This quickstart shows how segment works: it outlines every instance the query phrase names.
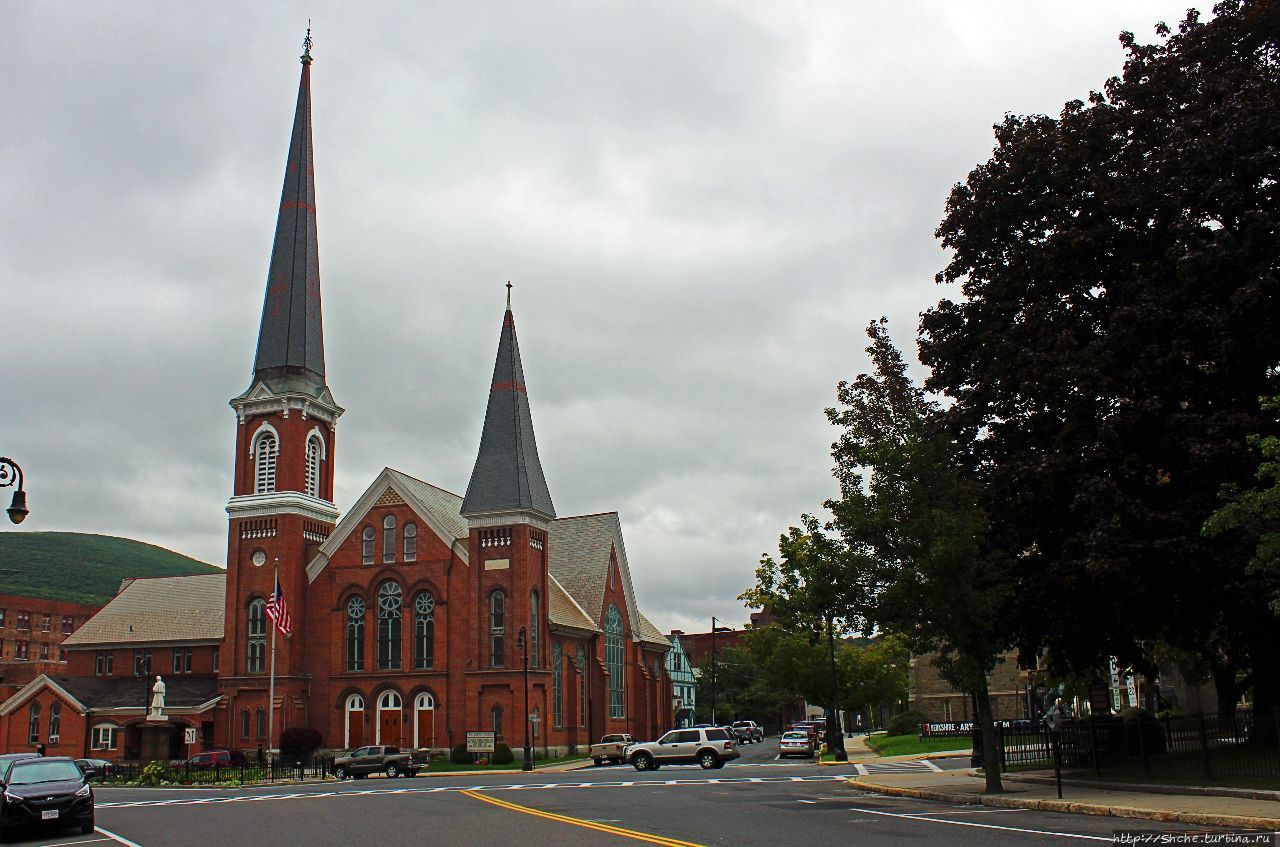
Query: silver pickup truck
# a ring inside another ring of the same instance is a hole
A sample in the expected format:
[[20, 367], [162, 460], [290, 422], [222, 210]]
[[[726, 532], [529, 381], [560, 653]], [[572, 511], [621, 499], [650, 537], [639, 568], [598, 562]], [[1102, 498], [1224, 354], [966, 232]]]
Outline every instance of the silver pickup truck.
[[630, 734], [607, 734], [602, 737], [599, 743], [590, 745], [590, 755], [595, 765], [599, 766], [607, 763], [620, 763], [626, 760], [626, 748], [636, 741]]
[[737, 742], [728, 730], [716, 727], [671, 730], [655, 742], [647, 742], [631, 745], [627, 750], [627, 759], [637, 771], [655, 770], [664, 764], [671, 764], [696, 762], [704, 769], [721, 768], [728, 761], [739, 757]]

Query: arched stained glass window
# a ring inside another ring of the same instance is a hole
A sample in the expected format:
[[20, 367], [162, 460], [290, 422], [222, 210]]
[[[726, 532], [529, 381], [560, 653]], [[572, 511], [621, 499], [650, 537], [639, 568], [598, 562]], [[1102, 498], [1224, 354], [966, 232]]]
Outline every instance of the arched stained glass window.
[[403, 595], [401, 587], [395, 581], [385, 581], [379, 587], [377, 596], [378, 614], [377, 666], [379, 670], [399, 670], [401, 665], [402, 619]]
[[266, 648], [266, 601], [262, 598], [255, 598], [248, 603], [247, 616], [247, 656], [246, 671], [254, 673], [263, 672]]
[[505, 666], [505, 594], [501, 589], [491, 592], [489, 606], [491, 650], [490, 664], [492, 668]]
[[39, 702], [32, 702], [29, 708], [29, 743], [39, 743], [40, 737], [41, 706]]
[[579, 643], [576, 654], [575, 664], [579, 673], [578, 685], [580, 702], [579, 707], [579, 724], [582, 728], [587, 726], [588, 698], [586, 655], [585, 647]]
[[609, 676], [609, 718], [623, 718], [625, 713], [624, 654], [622, 617], [616, 605], [611, 604], [605, 615], [605, 661]]
[[415, 523], [410, 522], [405, 524], [403, 531], [403, 560], [407, 562], [411, 562], [416, 560], [417, 543], [417, 528]]
[[345, 665], [347, 671], [363, 671], [365, 667], [366, 602], [361, 596], [351, 596], [347, 602], [346, 609], [346, 660]]
[[553, 678], [553, 726], [562, 728], [564, 721], [563, 672], [563, 650], [560, 641], [555, 641], [552, 646], [551, 659], [551, 667]]
[[394, 561], [394, 557], [396, 545], [395, 536], [396, 519], [394, 515], [388, 515], [384, 518], [383, 525], [383, 563], [389, 563]]
[[374, 542], [375, 544], [375, 529], [371, 526], [366, 526], [362, 532], [362, 563], [365, 565], [372, 565], [375, 561]]
[[434, 645], [435, 623], [434, 616], [436, 604], [434, 596], [428, 591], [422, 591], [417, 594], [414, 600], [414, 669], [432, 669], [434, 665]]
[[540, 605], [538, 592], [535, 588], [530, 594], [530, 645], [529, 664], [531, 668], [539, 668], [540, 642]]

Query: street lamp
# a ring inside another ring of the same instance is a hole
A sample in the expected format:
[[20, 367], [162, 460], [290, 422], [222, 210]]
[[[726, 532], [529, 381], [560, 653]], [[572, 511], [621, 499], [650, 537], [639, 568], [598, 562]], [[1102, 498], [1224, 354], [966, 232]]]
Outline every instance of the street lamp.
[[718, 632], [728, 632], [733, 631], [728, 627], [717, 627], [717, 618], [712, 615], [711, 640], [711, 693], [712, 697], [711, 710], [711, 724], [714, 726], [718, 725], [716, 719], [717, 691], [716, 654], [716, 636]]
[[23, 476], [21, 468], [11, 459], [7, 457], [0, 457], [0, 488], [16, 486], [16, 490], [12, 498], [11, 504], [7, 510], [8, 515], [13, 524], [21, 524], [29, 512], [26, 503], [26, 495], [23, 489]]
[[530, 725], [528, 675], [529, 661], [525, 627], [521, 626], [518, 631], [517, 642], [516, 646], [521, 649], [523, 674], [524, 700], [524, 739], [522, 771], [529, 771], [533, 770], [532, 752], [530, 738]]

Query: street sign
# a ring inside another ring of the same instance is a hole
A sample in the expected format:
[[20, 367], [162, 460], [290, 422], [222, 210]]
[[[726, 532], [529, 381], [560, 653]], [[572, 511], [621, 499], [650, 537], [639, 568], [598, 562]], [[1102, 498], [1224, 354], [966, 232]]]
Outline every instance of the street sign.
[[495, 745], [496, 737], [494, 732], [467, 732], [467, 752], [472, 753], [493, 753], [495, 749]]
[[190, 745], [195, 744], [197, 740], [197, 730], [193, 727], [185, 728], [185, 744]]

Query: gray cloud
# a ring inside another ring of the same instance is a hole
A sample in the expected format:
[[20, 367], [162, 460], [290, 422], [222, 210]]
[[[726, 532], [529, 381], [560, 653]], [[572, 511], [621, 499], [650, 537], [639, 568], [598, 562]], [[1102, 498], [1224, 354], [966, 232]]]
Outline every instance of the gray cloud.
[[22, 529], [67, 529], [133, 536], [222, 562], [234, 421], [225, 401], [247, 385], [296, 88], [302, 23], [315, 18], [314, 117], [329, 383], [346, 409], [337, 452], [339, 507], [349, 505], [384, 464], [461, 492], [474, 460], [507, 279], [515, 281], [515, 307], [543, 463], [561, 514], [621, 510], [638, 593], [659, 627], [701, 628], [709, 617], [746, 618], [736, 597], [784, 528], [833, 492], [823, 410], [837, 382], [863, 369], [864, 324], [884, 313], [908, 349], [919, 312], [939, 298], [931, 277], [946, 260], [932, 237], [949, 188], [991, 152], [991, 126], [1006, 112], [1053, 112], [1120, 70], [1117, 33], [1180, 18], [1183, 2], [979, 3], [509, 3], [372, 6], [333, 3], [232, 4], [210, 9], [155, 3], [97, 5], [18, 0], [0, 32], [0, 233], [0, 317], [6, 349], [0, 448], [27, 469], [32, 515]]

